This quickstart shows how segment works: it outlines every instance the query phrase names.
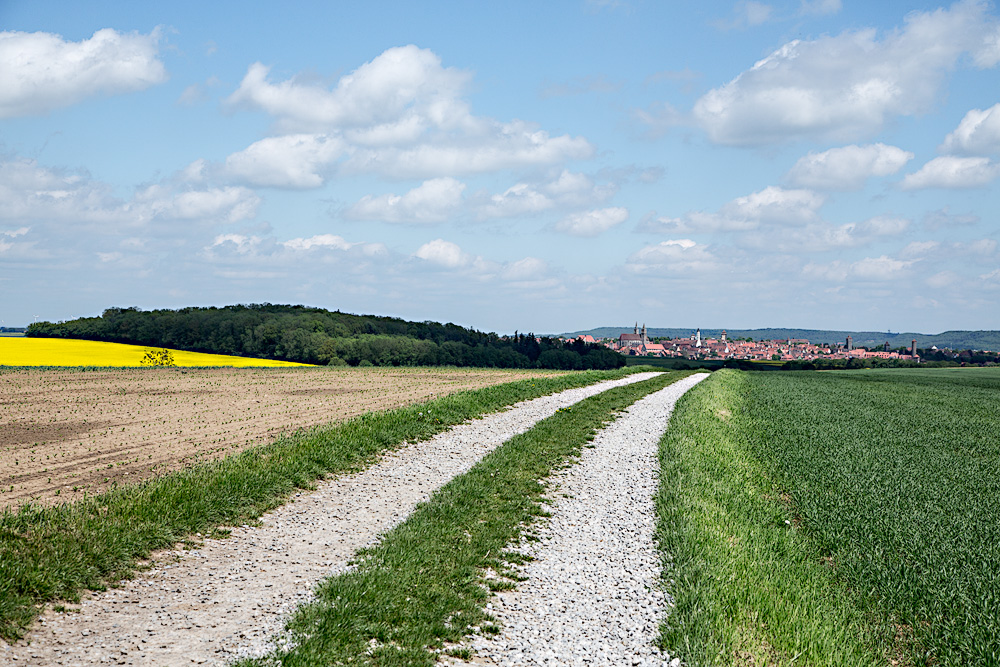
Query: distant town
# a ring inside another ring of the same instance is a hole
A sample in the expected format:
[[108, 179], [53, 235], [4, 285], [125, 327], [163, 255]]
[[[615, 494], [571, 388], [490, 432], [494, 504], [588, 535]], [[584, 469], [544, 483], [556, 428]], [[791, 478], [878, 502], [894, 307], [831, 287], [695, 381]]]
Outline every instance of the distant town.
[[615, 338], [596, 339], [590, 335], [581, 335], [576, 339], [589, 343], [598, 343], [628, 356], [634, 356], [697, 359], [735, 359], [755, 361], [807, 361], [819, 359], [894, 359], [904, 361], [920, 361], [914, 339], [909, 348], [890, 349], [888, 342], [874, 349], [854, 345], [851, 336], [839, 343], [816, 345], [805, 339], [754, 340], [748, 339], [729, 339], [725, 330], [716, 338], [702, 337], [700, 327], [688, 337], [678, 338], [648, 338], [645, 324], [640, 328], [637, 322], [633, 333], [624, 333]]

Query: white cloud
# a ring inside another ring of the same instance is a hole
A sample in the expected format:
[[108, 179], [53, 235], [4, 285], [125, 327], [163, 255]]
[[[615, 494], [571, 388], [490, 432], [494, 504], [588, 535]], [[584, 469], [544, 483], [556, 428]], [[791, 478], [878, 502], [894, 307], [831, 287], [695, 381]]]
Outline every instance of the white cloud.
[[135, 33], [124, 34], [111, 29], [98, 30], [90, 39], [69, 43], [59, 35], [42, 32], [29, 33], [8, 31], [0, 32], [0, 118], [5, 118], [40, 114], [76, 103], [88, 97], [100, 94], [113, 94], [141, 90], [167, 80], [166, 70], [157, 56], [159, 31], [154, 29], [148, 36]]
[[471, 79], [471, 74], [452, 68], [443, 68], [439, 57], [429, 50], [409, 45], [390, 49], [341, 78], [333, 90], [294, 78], [275, 84], [268, 81], [269, 68], [260, 63], [251, 65], [240, 86], [229, 98], [229, 104], [261, 109], [279, 118], [288, 125], [306, 131], [332, 127], [369, 127], [398, 121], [410, 114], [437, 121], [443, 127], [468, 121], [467, 108], [458, 98]]
[[180, 186], [169, 182], [151, 185], [138, 190], [129, 201], [115, 197], [109, 185], [92, 179], [86, 173], [45, 168], [33, 160], [16, 159], [0, 162], [0, 219], [23, 221], [33, 220], [50, 227], [91, 223], [89, 228], [105, 235], [127, 227], [167, 221], [236, 222], [254, 217], [261, 199], [250, 189], [239, 187], [201, 188]]
[[575, 236], [591, 237], [596, 236], [626, 221], [628, 217], [628, 209], [621, 207], [612, 207], [600, 209], [571, 214], [555, 224], [555, 230]]
[[552, 136], [530, 123], [518, 120], [503, 122], [473, 115], [464, 97], [472, 74], [441, 66], [440, 58], [431, 51], [411, 46], [392, 48], [341, 78], [332, 89], [295, 77], [275, 84], [268, 80], [268, 68], [258, 62], [250, 67], [239, 88], [227, 101], [233, 107], [261, 109], [276, 117], [281, 135], [261, 141], [227, 159], [227, 167], [236, 176], [255, 183], [285, 187], [317, 187], [323, 184], [326, 173], [338, 169], [349, 173], [372, 172], [399, 178], [429, 178], [490, 172], [500, 170], [547, 165], [592, 156], [593, 148], [583, 137]]
[[256, 142], [242, 151], [230, 155], [226, 160], [226, 170], [235, 178], [259, 186], [302, 189], [320, 187], [324, 181], [323, 172], [343, 154], [344, 143], [337, 138], [321, 134], [296, 134], [266, 138]]
[[458, 245], [439, 238], [424, 244], [413, 254], [416, 257], [447, 268], [456, 268], [467, 265], [474, 260], [470, 255], [462, 251]]
[[532, 280], [537, 280], [545, 275], [548, 269], [546, 262], [538, 258], [532, 257], [527, 257], [509, 264], [504, 267], [500, 274], [503, 279], [514, 282], [520, 282]]
[[178, 220], [220, 220], [228, 222], [237, 222], [254, 217], [256, 210], [260, 203], [260, 198], [250, 189], [239, 187], [228, 187], [176, 192], [166, 186], [155, 185], [138, 192], [128, 208], [138, 214], [140, 220], [153, 219]]
[[486, 198], [476, 198], [476, 214], [482, 218], [511, 217], [535, 214], [555, 208], [571, 208], [588, 206], [603, 202], [612, 197], [618, 190], [616, 185], [608, 183], [598, 184], [590, 177], [584, 174], [563, 170], [558, 177], [543, 183], [517, 183], [502, 193], [493, 194]]
[[314, 248], [318, 248], [340, 250], [346, 250], [351, 248], [353, 244], [348, 243], [343, 237], [337, 235], [327, 234], [317, 235], [307, 238], [295, 238], [281, 243], [287, 248], [294, 250], [309, 250]]
[[942, 156], [929, 161], [917, 172], [906, 175], [901, 184], [902, 188], [906, 190], [929, 188], [971, 188], [985, 185], [1000, 175], [1000, 165], [984, 157], [966, 157]]
[[262, 239], [258, 236], [238, 234], [223, 234], [215, 237], [211, 248], [221, 248], [242, 255], [252, 254], [262, 244]]
[[942, 152], [952, 154], [979, 155], [1000, 153], [1000, 102], [986, 110], [972, 109], [965, 115], [956, 130], [947, 136], [941, 147]]
[[880, 39], [874, 29], [851, 31], [814, 40], [789, 42], [728, 83], [707, 93], [694, 104], [693, 117], [715, 143], [734, 145], [761, 145], [809, 137], [850, 140], [875, 134], [891, 116], [920, 114], [938, 102], [942, 81], [964, 53], [970, 55], [977, 66], [990, 67], [1000, 58], [1000, 46], [994, 58], [990, 40], [996, 40], [998, 22], [985, 2], [967, 1], [931, 12], [913, 12], [906, 16], [904, 27]]
[[376, 196], [368, 195], [364, 197], [346, 211], [344, 217], [357, 220], [373, 220], [396, 223], [433, 223], [448, 220], [463, 204], [463, 192], [466, 186], [455, 179], [445, 177], [426, 181], [403, 195], [388, 194]]
[[689, 239], [672, 239], [654, 245], [644, 247], [629, 257], [626, 263], [627, 270], [640, 274], [702, 274], [719, 270], [718, 260], [704, 247]]
[[715, 213], [691, 212], [680, 218], [659, 218], [643, 221], [638, 231], [658, 233], [709, 233], [731, 231], [747, 231], [769, 226], [799, 226], [819, 221], [818, 211], [825, 201], [825, 196], [807, 189], [786, 189], [770, 186], [761, 191], [737, 198], [726, 204]]
[[811, 152], [799, 159], [789, 172], [787, 178], [793, 185], [823, 190], [855, 190], [863, 187], [868, 178], [875, 176], [886, 176], [896, 173], [915, 155], [896, 147], [878, 143], [869, 145], [852, 145], [832, 149], [819, 153]]
[[802, 272], [805, 277], [817, 280], [833, 282], [844, 282], [850, 280], [855, 280], [863, 282], [882, 282], [898, 280], [906, 276], [909, 268], [916, 260], [898, 260], [883, 255], [875, 258], [869, 257], [853, 262], [836, 261], [826, 264], [808, 263], [803, 267]]
[[901, 236], [910, 226], [910, 220], [899, 218], [877, 216], [858, 223], [849, 223], [837, 226], [821, 221], [794, 228], [779, 227], [763, 228], [746, 234], [740, 238], [739, 245], [769, 252], [781, 252], [794, 253], [837, 250], [864, 246], [879, 240]]

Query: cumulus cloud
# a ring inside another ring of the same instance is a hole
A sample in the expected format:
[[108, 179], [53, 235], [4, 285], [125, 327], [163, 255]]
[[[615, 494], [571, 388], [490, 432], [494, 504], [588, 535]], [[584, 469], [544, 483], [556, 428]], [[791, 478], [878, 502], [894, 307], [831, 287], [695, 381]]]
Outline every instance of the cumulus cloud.
[[128, 209], [138, 214], [141, 220], [155, 219], [172, 220], [219, 220], [227, 222], [238, 222], [255, 216], [256, 210], [260, 203], [260, 198], [250, 189], [239, 187], [226, 187], [201, 190], [175, 191], [168, 187], [160, 185], [146, 187], [137, 193]]
[[469, 121], [467, 109], [459, 97], [471, 78], [471, 74], [452, 68], [442, 67], [440, 58], [429, 50], [411, 45], [389, 49], [376, 58], [341, 78], [333, 90], [309, 83], [297, 77], [278, 83], [268, 81], [269, 68], [259, 62], [251, 65], [240, 86], [227, 100], [230, 105], [261, 109], [300, 131], [311, 131], [332, 127], [369, 127], [398, 122], [411, 117], [435, 121], [442, 126], [454, 126]]
[[158, 58], [159, 30], [146, 35], [135, 33], [122, 34], [110, 28], [96, 31], [91, 38], [77, 42], [66, 41], [59, 35], [42, 32], [29, 33], [8, 31], [0, 32], [0, 118], [5, 118], [40, 114], [76, 103], [88, 97], [100, 94], [115, 94], [141, 90], [166, 80], [167, 74], [164, 65]]
[[773, 185], [760, 191], [737, 198], [726, 204], [715, 213], [691, 212], [680, 218], [659, 217], [646, 220], [640, 225], [638, 231], [658, 233], [708, 233], [732, 231], [749, 231], [765, 226], [797, 226], [819, 221], [818, 211], [825, 201], [824, 195], [805, 189], [784, 189]]
[[466, 186], [458, 180], [448, 177], [427, 180], [417, 187], [402, 195], [388, 194], [376, 196], [366, 195], [344, 213], [345, 217], [356, 220], [375, 220], [384, 222], [417, 224], [441, 222], [447, 220], [463, 203], [462, 196]]
[[414, 255], [415, 257], [446, 268], [456, 268], [467, 265], [473, 261], [472, 256], [462, 251], [459, 245], [439, 238], [424, 244], [418, 248]]
[[987, 184], [1000, 175], [1000, 165], [984, 157], [968, 157], [942, 156], [929, 161], [919, 171], [906, 175], [900, 186], [906, 190], [930, 188], [940, 188], [955, 189], [979, 187]]
[[851, 31], [810, 41], [797, 40], [787, 43], [725, 85], [712, 90], [697, 101], [692, 112], [696, 122], [715, 143], [731, 145], [761, 145], [808, 137], [848, 140], [875, 134], [891, 116], [920, 114], [935, 104], [944, 78], [966, 54], [977, 67], [993, 67], [1000, 59], [997, 19], [990, 14], [987, 2], [967, 1], [930, 12], [914, 12], [907, 15], [904, 26], [880, 39], [874, 29]]
[[0, 219], [25, 221], [35, 220], [48, 225], [96, 223], [95, 229], [107, 234], [118, 228], [162, 221], [238, 222], [254, 217], [261, 199], [250, 189], [239, 187], [196, 188], [167, 183], [156, 184], [140, 188], [129, 201], [115, 197], [109, 185], [92, 179], [84, 172], [54, 169], [41, 166], [34, 160], [16, 159], [0, 162]]
[[627, 259], [626, 268], [631, 272], [639, 274], [675, 274], [688, 273], [699, 274], [719, 270], [718, 262], [705, 246], [700, 245], [689, 239], [673, 239], [642, 248]]
[[787, 175], [789, 182], [797, 186], [825, 190], [857, 190], [863, 187], [868, 178], [875, 176], [886, 176], [898, 172], [915, 154], [896, 147], [878, 143], [869, 145], [852, 145], [832, 149], [819, 153], [811, 152], [799, 159]]
[[[326, 172], [338, 169], [351, 173], [370, 172], [401, 178], [427, 178], [482, 173], [508, 169], [552, 164], [591, 156], [594, 148], [582, 137], [552, 136], [531, 123], [518, 120], [503, 122], [473, 115], [464, 97], [472, 74], [443, 66], [439, 57], [431, 51], [410, 46], [392, 48], [341, 78], [332, 89], [296, 77], [276, 83], [269, 80], [269, 68], [259, 63], [252, 65], [238, 88], [227, 100], [230, 107], [260, 109], [277, 118], [280, 135], [266, 139], [227, 159], [227, 167], [237, 177], [251, 183], [281, 187], [317, 187], [323, 184]], [[304, 152], [307, 164], [300, 164]]]
[[296, 134], [267, 138], [256, 142], [244, 150], [230, 155], [226, 161], [226, 170], [235, 178], [255, 185], [284, 188], [303, 189], [319, 187], [324, 183], [324, 173], [329, 167], [344, 152], [344, 143], [340, 139], [320, 134]]
[[539, 183], [519, 182], [501, 193], [476, 198], [476, 215], [483, 218], [510, 217], [535, 214], [556, 208], [582, 207], [604, 202], [615, 194], [618, 189], [616, 185], [609, 183], [597, 183], [589, 175], [563, 170], [558, 176], [550, 180]]
[[1000, 153], [1000, 102], [986, 110], [972, 109], [965, 115], [957, 128], [947, 136], [941, 147], [942, 152], [952, 154], [974, 155], [995, 154]]
[[596, 236], [626, 221], [628, 217], [628, 209], [621, 207], [611, 207], [571, 214], [559, 221], [555, 226], [556, 231], [576, 236], [589, 237]]

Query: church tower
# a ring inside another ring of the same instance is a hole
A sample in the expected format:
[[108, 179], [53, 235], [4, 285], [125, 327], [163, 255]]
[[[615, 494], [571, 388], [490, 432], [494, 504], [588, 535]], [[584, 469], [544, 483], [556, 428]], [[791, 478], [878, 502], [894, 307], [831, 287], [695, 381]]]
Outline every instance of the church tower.
[[642, 328], [641, 334], [642, 338], [642, 345], [646, 345], [648, 344], [648, 340], [646, 327], [645, 323]]
[[701, 348], [702, 346], [700, 327], [697, 329], [696, 336], [696, 348]]

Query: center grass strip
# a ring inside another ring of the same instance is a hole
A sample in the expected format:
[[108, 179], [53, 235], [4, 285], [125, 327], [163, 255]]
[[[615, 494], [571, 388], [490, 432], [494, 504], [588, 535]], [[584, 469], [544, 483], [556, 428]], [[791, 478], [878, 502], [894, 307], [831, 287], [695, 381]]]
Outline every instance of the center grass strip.
[[746, 373], [721, 370], [686, 394], [678, 403], [671, 419], [671, 426], [661, 442], [661, 480], [657, 503], [659, 521], [657, 539], [666, 561], [663, 577], [676, 605], [662, 628], [663, 649], [681, 658], [688, 667], [771, 665], [861, 666], [897, 664], [892, 627], [879, 620], [837, 580], [822, 551], [799, 529], [790, 499], [758, 463], [749, 434], [761, 430], [747, 417], [748, 386]]
[[612, 371], [597, 371], [531, 379], [456, 394], [420, 404], [384, 412], [374, 412], [334, 425], [306, 430], [218, 461], [203, 464], [66, 505], [47, 507], [28, 507], [0, 513], [0, 638], [11, 642], [21, 637], [46, 601], [78, 601], [82, 589], [101, 590], [111, 582], [132, 576], [138, 562], [149, 557], [154, 550], [172, 547], [198, 533], [208, 535], [220, 527], [250, 522], [283, 502], [296, 488], [309, 488], [318, 478], [357, 470], [400, 443], [422, 441], [454, 425], [528, 399], [631, 374], [635, 369]]
[[[289, 623], [293, 648], [261, 659], [237, 663], [243, 667], [277, 665], [292, 667], [347, 664], [370, 665], [434, 665], [438, 653], [459, 642], [476, 626], [488, 633], [498, 631], [484, 607], [493, 589], [513, 587], [509, 580], [485, 579], [487, 567], [506, 576], [514, 576], [507, 566], [524, 558], [507, 550], [535, 518], [545, 514], [543, 506], [544, 479], [556, 469], [568, 464], [606, 423], [637, 400], [690, 374], [674, 371], [640, 383], [612, 389], [564, 409], [504, 443], [467, 472], [446, 484], [399, 526], [390, 531], [378, 545], [359, 551], [355, 569], [319, 584], [314, 602], [301, 608]], [[454, 654], [468, 654], [460, 648]]]

